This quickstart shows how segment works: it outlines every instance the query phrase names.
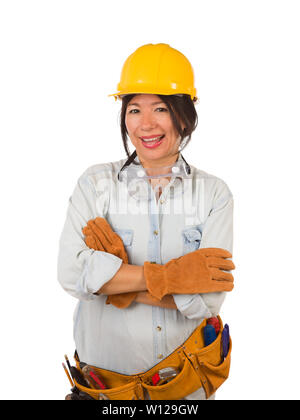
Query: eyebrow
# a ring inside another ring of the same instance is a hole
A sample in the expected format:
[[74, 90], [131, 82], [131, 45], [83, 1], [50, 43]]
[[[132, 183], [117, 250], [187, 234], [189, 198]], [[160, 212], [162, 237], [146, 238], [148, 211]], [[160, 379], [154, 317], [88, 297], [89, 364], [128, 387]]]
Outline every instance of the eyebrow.
[[[162, 101], [157, 101], [159, 102], [155, 102], [151, 103], [151, 105], [164, 104], [164, 102]], [[136, 106], [140, 107], [141, 106], [137, 103], [131, 103], [127, 105], [130, 106]]]

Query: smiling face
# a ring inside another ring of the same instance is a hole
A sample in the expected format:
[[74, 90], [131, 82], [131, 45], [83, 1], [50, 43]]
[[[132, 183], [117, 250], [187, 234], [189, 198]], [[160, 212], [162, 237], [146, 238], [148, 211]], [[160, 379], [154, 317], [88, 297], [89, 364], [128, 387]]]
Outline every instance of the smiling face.
[[136, 150], [138, 156], [144, 167], [149, 167], [168, 166], [176, 161], [178, 154], [178, 150], [180, 143], [180, 136], [175, 128], [167, 106], [157, 95], [149, 94], [138, 94], [131, 99], [127, 106], [125, 118], [125, 122], [129, 138]]

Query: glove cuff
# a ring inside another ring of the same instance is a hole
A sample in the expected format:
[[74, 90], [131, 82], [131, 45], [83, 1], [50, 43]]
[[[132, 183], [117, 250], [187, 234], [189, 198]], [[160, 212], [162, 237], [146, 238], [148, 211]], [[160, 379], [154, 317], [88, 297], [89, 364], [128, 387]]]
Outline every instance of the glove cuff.
[[150, 294], [154, 297], [160, 300], [167, 294], [167, 287], [166, 280], [164, 274], [164, 266], [159, 264], [148, 262], [144, 262], [144, 275], [146, 282], [147, 288]]

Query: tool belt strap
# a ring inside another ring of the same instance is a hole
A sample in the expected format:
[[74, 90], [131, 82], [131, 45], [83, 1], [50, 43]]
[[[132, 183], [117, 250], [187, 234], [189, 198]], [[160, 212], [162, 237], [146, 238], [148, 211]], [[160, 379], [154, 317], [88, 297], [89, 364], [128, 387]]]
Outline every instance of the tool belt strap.
[[[112, 400], [120, 400], [145, 399], [145, 394], [148, 394], [151, 400], [179, 400], [194, 392], [202, 386], [208, 399], [229, 376], [232, 343], [230, 337], [230, 342], [229, 351], [227, 357], [223, 361], [221, 336], [223, 329], [222, 319], [218, 316], [220, 324], [220, 331], [215, 341], [205, 348], [203, 337], [202, 330], [206, 325], [206, 319], [199, 325], [185, 342], [164, 359], [147, 371], [132, 375], [126, 375], [93, 366], [91, 366], [97, 374], [101, 377], [108, 388], [104, 390], [91, 389], [83, 386], [74, 381], [77, 388], [82, 391], [88, 394], [95, 399], [99, 399], [100, 394], [103, 394]], [[167, 367], [172, 367], [179, 371], [178, 375], [168, 383], [160, 386], [153, 386], [151, 380], [154, 374]], [[81, 371], [79, 357], [75, 354], [76, 367]]]

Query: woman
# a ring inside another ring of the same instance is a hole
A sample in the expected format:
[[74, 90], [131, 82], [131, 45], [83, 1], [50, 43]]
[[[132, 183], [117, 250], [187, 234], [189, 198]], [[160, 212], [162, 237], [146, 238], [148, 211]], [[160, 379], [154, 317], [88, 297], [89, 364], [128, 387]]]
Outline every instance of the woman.
[[[233, 278], [230, 271], [235, 267], [230, 259], [232, 250], [232, 222], [233, 200], [231, 192], [222, 180], [187, 164], [180, 151], [190, 140], [197, 123], [197, 114], [195, 109], [196, 93], [192, 67], [184, 55], [165, 44], [148, 44], [137, 49], [125, 62], [116, 94], [122, 101], [121, 130], [124, 147], [128, 158], [117, 162], [96, 165], [87, 169], [79, 179], [70, 201], [66, 220], [61, 237], [58, 266], [58, 279], [65, 290], [79, 300], [74, 317], [74, 337], [79, 360], [102, 369], [107, 381], [113, 380], [107, 372], [117, 372], [124, 375], [137, 375], [161, 364], [190, 337], [204, 320], [218, 315], [226, 293], [233, 289]], [[179, 398], [192, 399], [213, 398], [214, 389], [208, 389], [200, 371], [199, 384], [188, 388]], [[144, 387], [142, 396], [135, 391], [133, 397], [149, 398]], [[128, 137], [136, 150], [130, 155]], [[178, 393], [166, 393], [167, 399]]]

